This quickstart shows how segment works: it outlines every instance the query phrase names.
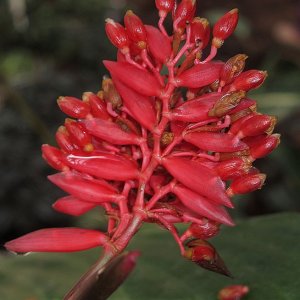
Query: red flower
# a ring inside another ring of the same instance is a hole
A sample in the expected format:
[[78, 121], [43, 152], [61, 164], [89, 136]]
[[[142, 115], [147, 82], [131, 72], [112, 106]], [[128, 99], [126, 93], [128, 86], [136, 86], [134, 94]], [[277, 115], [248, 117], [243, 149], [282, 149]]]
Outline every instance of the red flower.
[[[244, 71], [246, 55], [239, 54], [224, 62], [212, 60], [221, 44], [233, 33], [238, 21], [237, 8], [224, 15], [213, 27], [213, 37], [210, 56], [201, 61], [201, 52], [209, 43], [210, 31], [208, 20], [195, 16], [196, 0], [183, 0], [176, 6], [176, 1], [156, 0], [156, 5], [159, 11], [159, 28], [143, 24], [140, 18], [131, 11], [126, 12], [124, 27], [110, 19], [106, 20], [106, 32], [110, 41], [118, 48], [117, 61], [103, 61], [112, 78], [104, 77], [102, 88], [97, 94], [85, 92], [81, 100], [73, 97], [60, 97], [57, 102], [61, 110], [73, 119], [68, 119], [56, 132], [57, 147], [42, 145], [43, 158], [60, 173], [49, 176], [49, 180], [69, 194], [53, 203], [53, 208], [63, 213], [79, 216], [100, 205], [108, 216], [108, 225], [105, 233], [93, 230], [79, 229], [46, 229], [29, 234], [7, 243], [6, 249], [17, 252], [46, 251], [77, 251], [99, 246], [104, 248], [103, 264], [124, 250], [130, 240], [144, 222], [153, 222], [165, 227], [173, 235], [183, 255], [203, 267], [226, 275], [230, 274], [216, 250], [205, 240], [219, 233], [221, 224], [235, 225], [225, 207], [234, 208], [232, 196], [251, 192], [262, 187], [266, 176], [251, 165], [257, 159], [269, 154], [279, 143], [279, 135], [272, 133], [276, 121], [274, 117], [257, 113], [255, 100], [247, 98], [247, 92], [260, 86], [266, 78], [266, 73], [258, 70]], [[163, 25], [165, 17], [171, 11], [173, 18], [173, 35], [169, 36]], [[176, 223], [187, 223], [187, 229], [181, 237], [176, 228]]]

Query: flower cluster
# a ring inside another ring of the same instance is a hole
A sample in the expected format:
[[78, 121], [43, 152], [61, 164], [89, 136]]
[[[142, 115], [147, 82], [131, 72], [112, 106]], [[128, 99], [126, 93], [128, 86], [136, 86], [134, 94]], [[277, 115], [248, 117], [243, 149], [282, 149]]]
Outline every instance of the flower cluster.
[[[110, 41], [118, 50], [116, 61], [103, 61], [111, 77], [104, 77], [101, 90], [96, 94], [89, 92], [84, 93], [81, 99], [65, 96], [58, 99], [59, 108], [69, 117], [56, 133], [57, 147], [42, 145], [43, 158], [59, 173], [49, 176], [49, 180], [70, 195], [58, 199], [52, 207], [60, 212], [75, 216], [80, 216], [98, 206], [102, 207], [108, 218], [107, 232], [77, 228], [57, 228], [38, 230], [5, 244], [8, 251], [25, 252], [77, 251], [101, 246], [107, 261], [123, 251], [133, 236], [144, 222], [156, 223], [170, 231], [178, 245], [182, 255], [205, 268], [228, 275], [228, 270], [212, 245], [206, 240], [218, 234], [221, 223], [232, 227], [234, 223], [226, 209], [234, 207], [231, 199], [234, 195], [248, 193], [261, 188], [266, 176], [252, 165], [254, 161], [267, 155], [279, 144], [279, 134], [272, 134], [276, 118], [256, 112], [256, 101], [247, 97], [247, 92], [259, 87], [266, 78], [266, 72], [255, 70], [244, 71], [246, 55], [238, 54], [225, 61], [213, 60], [223, 43], [235, 30], [238, 20], [238, 9], [233, 9], [220, 18], [211, 31], [208, 20], [195, 16], [196, 0], [183, 0], [179, 3], [173, 0], [155, 0], [159, 14], [158, 28], [145, 24], [130, 10], [124, 16], [124, 26], [111, 19], [106, 20], [106, 32]], [[174, 22], [171, 36], [164, 27], [164, 21], [169, 14]], [[179, 223], [187, 223], [186, 231], [180, 233], [175, 226]], [[203, 51], [211, 41], [210, 54], [203, 58]]]

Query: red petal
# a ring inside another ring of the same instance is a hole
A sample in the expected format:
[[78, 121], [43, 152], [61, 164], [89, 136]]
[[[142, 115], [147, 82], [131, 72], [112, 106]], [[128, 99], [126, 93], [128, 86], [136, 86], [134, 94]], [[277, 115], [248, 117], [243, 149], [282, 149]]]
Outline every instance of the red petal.
[[38, 252], [69, 252], [80, 251], [100, 246], [104, 244], [107, 239], [107, 236], [99, 231], [76, 228], [51, 228], [45, 229], [38, 230], [8, 242], [4, 245], [7, 250], [19, 253]]

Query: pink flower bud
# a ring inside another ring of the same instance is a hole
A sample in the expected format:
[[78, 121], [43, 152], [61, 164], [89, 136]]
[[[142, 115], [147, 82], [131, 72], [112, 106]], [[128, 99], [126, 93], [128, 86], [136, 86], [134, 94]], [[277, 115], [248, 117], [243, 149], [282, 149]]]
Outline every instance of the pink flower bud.
[[39, 252], [70, 252], [86, 250], [92, 248], [96, 247], [101, 246], [106, 243], [108, 237], [100, 231], [83, 229], [79, 228], [50, 228], [38, 230], [8, 242], [4, 245], [7, 250], [18, 253]]
[[155, 76], [146, 70], [142, 70], [126, 62], [103, 61], [104, 65], [109, 71], [113, 77], [119, 80], [129, 87], [133, 89], [141, 94], [148, 96], [159, 96], [161, 93], [161, 87]]
[[230, 186], [227, 190], [227, 192], [230, 197], [235, 195], [238, 194], [244, 194], [249, 193], [261, 188], [264, 183], [266, 176], [265, 174], [249, 174], [236, 179], [232, 182]]
[[43, 144], [41, 150], [42, 148], [42, 156], [49, 165], [55, 169], [61, 171], [67, 168], [63, 161], [64, 157], [64, 155], [61, 151], [60, 149], [54, 147], [47, 144]]
[[129, 159], [124, 156], [116, 154], [112, 154], [101, 151], [97, 151], [90, 156], [82, 156], [70, 155], [66, 156], [65, 161], [68, 166], [74, 169], [83, 173], [91, 175], [99, 178], [103, 178], [109, 180], [114, 180], [125, 181], [130, 179], [134, 179], [138, 177], [139, 173], [136, 163], [132, 160]]
[[55, 202], [52, 206], [56, 211], [70, 215], [75, 216], [80, 216], [84, 214], [92, 209], [98, 205], [93, 203], [83, 201], [73, 196], [67, 196], [59, 199]]
[[191, 21], [193, 19], [196, 9], [196, 0], [182, 0], [177, 7], [175, 12], [174, 21], [175, 29], [178, 28], [185, 28], [187, 22]]
[[185, 102], [178, 106], [173, 109], [170, 115], [170, 119], [179, 121], [188, 122], [198, 122], [203, 121], [209, 119], [208, 113], [213, 107], [217, 101], [221, 98], [223, 94], [219, 93], [209, 93], [196, 98]]
[[263, 135], [251, 137], [248, 137], [242, 140], [250, 147], [250, 154], [252, 158], [256, 159], [264, 157], [269, 154], [279, 145], [280, 141], [280, 135], [278, 134], [275, 134], [271, 135]]
[[229, 198], [226, 194], [224, 184], [220, 178], [216, 173], [207, 167], [201, 164], [200, 162], [178, 157], [173, 157], [169, 156], [162, 159], [162, 163], [163, 165], [171, 175], [187, 187], [214, 202], [218, 204], [224, 205], [232, 208], [233, 206]]
[[194, 131], [196, 132], [191, 132], [184, 135], [184, 140], [196, 146], [202, 150], [210, 151], [215, 152], [232, 152], [244, 150], [248, 149], [248, 146], [235, 136], [227, 133], [211, 132], [198, 132]]
[[229, 226], [233, 226], [234, 224], [231, 218], [227, 212], [223, 207], [212, 202], [208, 199], [187, 188], [182, 185], [176, 184], [172, 190], [172, 191], [180, 200], [187, 208], [191, 210], [198, 215], [205, 217], [209, 219]]
[[163, 11], [165, 14], [169, 13], [173, 9], [175, 2], [175, 0], [155, 0], [156, 7], [159, 11]]
[[70, 97], [66, 96], [67, 97], [59, 97], [57, 101], [58, 105], [63, 112], [69, 116], [75, 118], [84, 118], [89, 114], [90, 110], [90, 108], [88, 104], [74, 97]]
[[185, 257], [190, 260], [194, 262], [203, 268], [207, 269], [211, 271], [219, 273], [223, 275], [231, 277], [231, 274], [227, 268], [224, 262], [217, 252], [215, 248], [208, 242], [204, 240], [198, 239], [197, 240], [193, 240], [187, 244], [188, 248], [185, 252]]
[[221, 290], [220, 291], [218, 295], [218, 300], [241, 300], [245, 295], [249, 293], [249, 289], [248, 286], [242, 285], [232, 285], [226, 287]]
[[209, 23], [207, 19], [203, 18], [195, 17], [197, 18], [194, 18], [191, 24], [191, 41], [197, 44], [199, 44], [200, 41], [201, 43], [201, 44], [200, 48], [203, 49], [207, 46], [210, 38], [210, 28]]
[[[214, 221], [207, 219], [205, 223], [203, 224], [192, 223], [187, 230], [187, 235], [199, 239], [203, 239], [205, 240], [211, 238], [215, 236], [219, 233], [220, 229], [220, 224]], [[233, 222], [232, 225], [234, 225]]]
[[172, 49], [170, 40], [164, 35], [155, 27], [148, 25], [145, 26], [147, 34], [148, 44], [148, 45], [150, 52], [157, 61], [163, 64], [167, 62], [171, 55]]
[[152, 131], [156, 122], [156, 112], [153, 99], [150, 97], [142, 95], [133, 90], [129, 88], [117, 79], [113, 79], [116, 87], [122, 98], [124, 104], [129, 111], [132, 117], [148, 130]]
[[120, 24], [109, 18], [104, 21], [106, 21], [105, 30], [107, 35], [109, 39], [112, 44], [123, 52], [128, 52], [130, 43], [127, 33], [124, 27]]
[[69, 134], [72, 141], [83, 149], [88, 152], [93, 151], [93, 146], [91, 142], [91, 136], [85, 131], [83, 125], [71, 119], [66, 119], [65, 124], [65, 126]]
[[198, 88], [206, 86], [210, 84], [219, 79], [220, 73], [220, 71], [223, 65], [223, 63], [217, 62], [208, 62], [208, 63], [196, 65], [189, 69], [185, 71], [177, 77], [175, 79], [175, 84], [177, 87], [182, 86], [190, 88]]
[[220, 48], [222, 45], [225, 39], [227, 39], [234, 31], [237, 25], [238, 21], [238, 9], [233, 9], [220, 18], [214, 26], [213, 29], [213, 35], [214, 39], [213, 40], [213, 44], [216, 48]]
[[230, 86], [230, 90], [233, 91], [241, 90], [246, 91], [252, 90], [257, 88], [261, 86], [265, 80], [267, 76], [267, 71], [249, 70], [244, 72], [243, 72], [238, 76], [236, 78]]
[[137, 43], [138, 47], [141, 49], [145, 49], [147, 45], [147, 35], [145, 27], [143, 23], [139, 17], [135, 14], [134, 14], [132, 10], [128, 10], [125, 15], [124, 17], [124, 21], [126, 29], [131, 40]]
[[94, 136], [102, 139], [110, 143], [117, 145], [140, 144], [140, 137], [139, 137], [133, 133], [124, 131], [122, 128], [115, 123], [111, 121], [99, 119], [94, 119], [90, 120], [86, 120], [82, 121], [86, 129], [90, 134]]
[[103, 99], [103, 93], [99, 92], [99, 94], [102, 94], [102, 97], [100, 97], [90, 92], [85, 92], [83, 95], [83, 101], [89, 103], [89, 104], [91, 108], [91, 113], [94, 117], [106, 120], [110, 120], [112, 118], [111, 117], [108, 113], [106, 108], [106, 104], [104, 100]]
[[96, 203], [100, 203], [116, 201], [122, 196], [117, 194], [107, 187], [107, 185], [103, 184], [99, 181], [98, 182], [84, 178], [81, 176], [73, 172], [65, 172], [63, 173], [59, 173], [52, 175], [48, 176], [48, 179], [63, 190], [68, 193], [75, 197], [88, 202]]

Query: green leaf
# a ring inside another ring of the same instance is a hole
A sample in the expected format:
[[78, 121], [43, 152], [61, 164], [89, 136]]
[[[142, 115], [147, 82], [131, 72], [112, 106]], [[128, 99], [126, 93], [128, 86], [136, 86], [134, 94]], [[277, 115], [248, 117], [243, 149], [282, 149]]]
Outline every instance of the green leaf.
[[[145, 226], [137, 235], [129, 248], [141, 250], [142, 254], [134, 271], [124, 284], [111, 296], [110, 300], [153, 300], [185, 300], [212, 300], [217, 298], [218, 291], [226, 285], [239, 284], [249, 285], [250, 293], [244, 300], [298, 300], [300, 293], [300, 243], [299, 239], [300, 215], [295, 213], [286, 213], [255, 218], [239, 223], [235, 228], [224, 228], [219, 237], [211, 241], [218, 251], [232, 272], [234, 280], [208, 271], [203, 270], [180, 256], [177, 246], [168, 232], [159, 229], [153, 225]], [[83, 253], [69, 254], [35, 254], [24, 257], [0, 256], [0, 299], [21, 300], [35, 299], [40, 300], [55, 300], [62, 299], [64, 295], [97, 258], [97, 251], [88, 251]]]

